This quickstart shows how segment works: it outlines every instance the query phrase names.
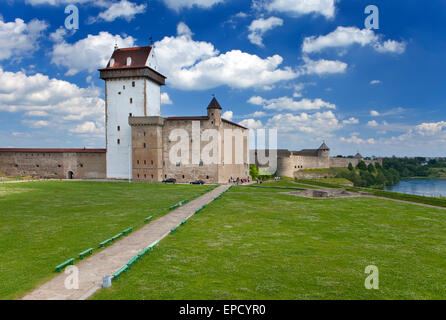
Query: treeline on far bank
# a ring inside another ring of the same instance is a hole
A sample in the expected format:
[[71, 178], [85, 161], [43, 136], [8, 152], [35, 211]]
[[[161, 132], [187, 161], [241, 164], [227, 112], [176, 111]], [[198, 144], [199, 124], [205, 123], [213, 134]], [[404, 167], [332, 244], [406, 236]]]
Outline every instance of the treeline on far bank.
[[373, 187], [380, 188], [384, 186], [389, 186], [397, 184], [401, 180], [409, 178], [437, 178], [446, 177], [446, 159], [434, 159], [428, 160], [422, 157], [412, 158], [399, 158], [394, 157], [390, 158], [384, 158], [382, 167], [379, 163], [366, 165], [362, 160], [355, 168], [350, 164], [348, 169], [338, 170], [336, 176], [338, 178], [345, 178], [352, 182], [355, 186], [362, 187]]

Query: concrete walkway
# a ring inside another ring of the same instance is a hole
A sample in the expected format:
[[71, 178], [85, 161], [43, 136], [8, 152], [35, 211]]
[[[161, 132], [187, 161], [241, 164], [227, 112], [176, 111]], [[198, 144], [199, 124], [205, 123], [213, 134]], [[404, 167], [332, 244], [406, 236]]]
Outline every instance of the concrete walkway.
[[[222, 185], [210, 192], [163, 216], [131, 234], [107, 248], [80, 263], [75, 264], [79, 271], [79, 290], [69, 290], [65, 288], [65, 281], [69, 275], [62, 273], [40, 287], [21, 298], [25, 300], [85, 300], [101, 287], [103, 275], [111, 275], [118, 270], [142, 250], [152, 244], [153, 242], [161, 240], [168, 235], [171, 229], [179, 225], [183, 220], [191, 217], [200, 207], [213, 201], [212, 200], [230, 187], [226, 185]], [[51, 268], [54, 266], [47, 266]]]

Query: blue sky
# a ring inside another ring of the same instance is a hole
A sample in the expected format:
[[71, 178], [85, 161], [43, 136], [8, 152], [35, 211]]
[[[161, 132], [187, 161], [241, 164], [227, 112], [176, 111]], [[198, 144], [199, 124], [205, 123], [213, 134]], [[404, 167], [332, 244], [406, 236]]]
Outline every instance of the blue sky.
[[[278, 147], [293, 149], [318, 147], [324, 139], [335, 154], [351, 155], [359, 151], [366, 156], [445, 156], [446, 124], [445, 76], [446, 72], [445, 10], [446, 3], [442, 1], [326, 0], [154, 0], [148, 1], [126, 0], [8, 0], [0, 2], [0, 147], [104, 147], [104, 82], [98, 78], [97, 69], [104, 66], [112, 52], [116, 41], [120, 47], [148, 45], [150, 36], [154, 39], [161, 72], [168, 76], [168, 84], [163, 89], [163, 116], [186, 115], [203, 115], [213, 93], [218, 97], [227, 118], [253, 128], [278, 128]], [[64, 27], [65, 7], [72, 2], [79, 8], [79, 29], [75, 32]], [[369, 30], [364, 27], [364, 10], [370, 4], [379, 8], [379, 30]]]

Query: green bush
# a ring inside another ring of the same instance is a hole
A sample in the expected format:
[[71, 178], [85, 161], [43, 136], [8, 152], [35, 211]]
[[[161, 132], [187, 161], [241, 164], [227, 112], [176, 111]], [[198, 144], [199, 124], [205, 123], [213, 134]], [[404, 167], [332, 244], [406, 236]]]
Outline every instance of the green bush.
[[257, 166], [255, 165], [250, 165], [250, 175], [252, 178], [253, 179], [257, 179], [259, 176], [259, 170]]

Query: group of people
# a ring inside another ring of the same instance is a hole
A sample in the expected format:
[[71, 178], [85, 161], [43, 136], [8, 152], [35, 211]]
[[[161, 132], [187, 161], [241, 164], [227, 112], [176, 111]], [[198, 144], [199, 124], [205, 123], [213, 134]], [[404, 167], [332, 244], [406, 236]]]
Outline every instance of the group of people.
[[[241, 184], [250, 183], [251, 181], [249, 177], [246, 179], [242, 179], [238, 177], [235, 179], [231, 177], [228, 182], [230, 183], [228, 184], [235, 184], [237, 185]], [[264, 182], [263, 178], [256, 178], [256, 182], [257, 184], [261, 184]], [[274, 177], [274, 180], [281, 180], [281, 178], [279, 177]]]
[[229, 180], [229, 183], [232, 184], [238, 184], [236, 185], [248, 183], [250, 182], [250, 178], [249, 177], [246, 179], [242, 179], [238, 177], [236, 178], [238, 179], [235, 179], [231, 177]]

